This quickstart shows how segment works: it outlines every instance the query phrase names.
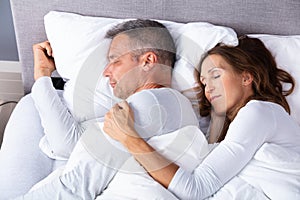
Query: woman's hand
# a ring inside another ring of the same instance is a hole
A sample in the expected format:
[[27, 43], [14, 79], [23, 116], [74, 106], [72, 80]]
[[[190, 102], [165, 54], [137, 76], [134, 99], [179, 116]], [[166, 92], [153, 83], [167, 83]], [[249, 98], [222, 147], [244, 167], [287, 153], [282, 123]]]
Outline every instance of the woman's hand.
[[122, 101], [122, 102], [115, 104], [111, 109], [105, 116], [104, 126], [103, 129], [109, 136], [125, 145], [125, 143], [128, 137], [134, 137], [139, 138], [139, 136], [134, 127], [134, 114], [130, 107], [126, 101]]
[[105, 116], [104, 126], [103, 130], [111, 137], [116, 140], [122, 143], [124, 146], [134, 157], [147, 171], [154, 179], [167, 188], [171, 181], [174, 175], [178, 169], [177, 165], [171, 162], [162, 156], [151, 147], [147, 142], [140, 138], [138, 134], [134, 128], [134, 115], [127, 102], [123, 100], [123, 102], [116, 104]]

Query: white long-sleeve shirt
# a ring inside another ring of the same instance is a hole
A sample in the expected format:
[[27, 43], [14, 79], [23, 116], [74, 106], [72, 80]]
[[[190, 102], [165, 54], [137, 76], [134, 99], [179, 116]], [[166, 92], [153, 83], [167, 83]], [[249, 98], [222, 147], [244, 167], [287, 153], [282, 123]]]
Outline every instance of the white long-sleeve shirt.
[[74, 117], [63, 102], [57, 91], [52, 85], [51, 78], [49, 77], [42, 77], [36, 80], [33, 86], [31, 95], [33, 99], [40, 116], [42, 125], [44, 129], [45, 135], [43, 139], [42, 143], [47, 143], [50, 145], [47, 145], [50, 152], [47, 150], [43, 151], [50, 157], [55, 158], [56, 156], [61, 157], [68, 158], [74, 147], [84, 130], [84, 126], [81, 126], [79, 122], [76, 121]]
[[205, 159], [195, 170], [191, 173], [179, 168], [171, 182], [168, 189], [181, 199], [203, 199], [213, 194], [232, 178], [242, 170], [252, 158], [257, 150], [266, 142], [273, 143], [300, 153], [300, 127], [280, 105], [274, 103], [262, 101], [252, 100], [245, 105], [238, 113], [236, 117], [232, 122], [225, 138]]
[[[105, 135], [99, 127], [97, 120], [91, 120], [86, 130], [77, 143], [66, 165], [62, 171], [56, 171], [39, 183], [28, 193], [24, 196], [16, 199], [71, 199], [93, 199], [103, 191], [114, 176], [117, 171], [130, 156], [124, 147], [118, 142]], [[194, 112], [190, 101], [176, 90], [169, 88], [160, 88], [158, 89], [149, 89], [140, 91], [130, 96], [127, 100], [134, 113], [135, 119], [135, 127], [141, 137], [147, 140], [152, 137], [166, 134], [187, 126], [198, 127], [198, 120]], [[135, 160], [128, 172], [135, 172], [136, 167], [141, 167]], [[190, 143], [186, 144], [189, 148]]]
[[[51, 158], [62, 160], [67, 160], [80, 137], [86, 128], [89, 121], [98, 118], [98, 119], [103, 118], [106, 112], [110, 109], [112, 105], [116, 103], [116, 99], [112, 98], [112, 92], [108, 86], [109, 85], [102, 82], [101, 88], [91, 88], [87, 86], [83, 86], [75, 87], [76, 84], [70, 81], [65, 84], [69, 87], [67, 91], [59, 91], [54, 88], [50, 77], [40, 77], [33, 85], [31, 94], [32, 98], [40, 116], [42, 125], [44, 129], [45, 135], [40, 142], [40, 147], [43, 152]], [[102, 81], [107, 81], [103, 79]]]

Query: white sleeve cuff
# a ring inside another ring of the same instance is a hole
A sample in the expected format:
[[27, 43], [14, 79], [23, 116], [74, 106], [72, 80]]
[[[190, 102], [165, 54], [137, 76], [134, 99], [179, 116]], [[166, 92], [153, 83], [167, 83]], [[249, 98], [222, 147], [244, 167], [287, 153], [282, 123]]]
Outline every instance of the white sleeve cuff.
[[32, 95], [35, 95], [37, 93], [43, 92], [45, 91], [45, 87], [48, 88], [52, 88], [54, 89], [54, 87], [53, 87], [51, 77], [45, 76], [38, 78], [35, 82], [33, 86], [31, 92], [32, 90]]
[[179, 188], [181, 188], [180, 186], [180, 182], [182, 182], [181, 179], [185, 176], [184, 174], [186, 173], [185, 170], [180, 167], [176, 172], [170, 183], [168, 187], [168, 190], [172, 192], [173, 194], [177, 194], [178, 193], [178, 189], [176, 189], [179, 185]]

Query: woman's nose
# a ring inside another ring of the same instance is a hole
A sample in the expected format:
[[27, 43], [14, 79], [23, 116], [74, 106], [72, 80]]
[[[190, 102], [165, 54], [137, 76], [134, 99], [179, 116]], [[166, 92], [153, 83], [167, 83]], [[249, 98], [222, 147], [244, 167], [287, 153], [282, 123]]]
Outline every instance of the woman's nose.
[[212, 87], [207, 87], [206, 85], [205, 92], [208, 93], [212, 93], [213, 89]]
[[205, 91], [208, 93], [212, 93], [215, 89], [215, 87], [213, 83], [211, 82], [213, 81], [208, 81], [206, 84]]

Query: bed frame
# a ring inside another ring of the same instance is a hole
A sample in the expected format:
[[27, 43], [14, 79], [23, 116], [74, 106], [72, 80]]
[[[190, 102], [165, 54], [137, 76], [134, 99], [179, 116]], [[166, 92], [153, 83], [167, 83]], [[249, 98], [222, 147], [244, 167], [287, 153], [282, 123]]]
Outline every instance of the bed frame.
[[25, 94], [29, 93], [34, 82], [33, 75], [33, 63], [32, 44], [46, 40], [46, 36], [43, 23], [43, 16], [51, 10], [64, 11], [94, 16], [98, 16], [120, 18], [147, 18], [169, 20], [179, 22], [206, 21], [218, 25], [222, 25], [232, 27], [239, 35], [250, 33], [261, 33], [283, 35], [296, 35], [300, 34], [300, 0], [212, 0], [208, 1], [204, 0], [129, 0], [125, 1], [117, 0], [39, 0], [10, 0], [12, 9], [19, 56], [22, 68], [22, 75]]

